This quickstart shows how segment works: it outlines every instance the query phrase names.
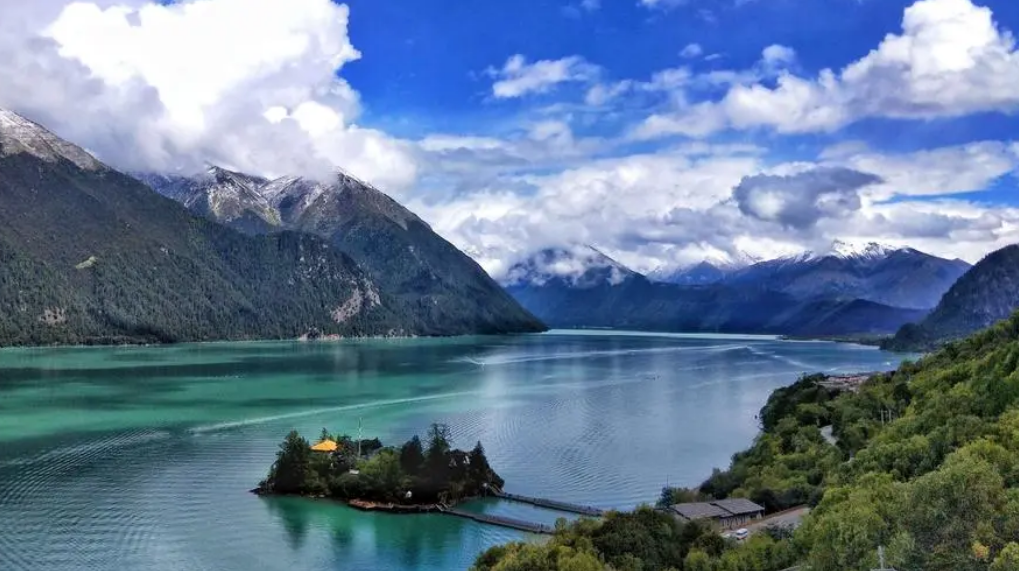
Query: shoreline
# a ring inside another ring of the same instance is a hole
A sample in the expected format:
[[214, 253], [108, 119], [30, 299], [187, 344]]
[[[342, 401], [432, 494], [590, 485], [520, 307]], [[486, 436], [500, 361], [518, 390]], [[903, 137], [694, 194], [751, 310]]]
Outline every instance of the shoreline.
[[232, 343], [306, 343], [311, 344], [320, 343], [325, 344], [349, 341], [388, 340], [422, 340], [427, 339], [436, 340], [475, 337], [504, 337], [524, 335], [536, 335], [546, 333], [547, 331], [516, 331], [500, 333], [474, 333], [389, 335], [385, 334], [336, 336], [331, 335], [308, 340], [304, 335], [297, 337], [242, 337], [211, 340], [187, 340], [163, 342], [138, 340], [134, 341], [88, 342], [75, 343], [25, 344], [0, 345], [0, 350], [77, 349], [96, 349], [150, 347], [175, 347], [189, 345], [208, 345]]
[[452, 505], [441, 503], [409, 504], [399, 504], [388, 502], [377, 502], [369, 500], [359, 499], [344, 500], [323, 495], [283, 494], [264, 491], [258, 488], [254, 488], [249, 492], [261, 498], [300, 498], [310, 500], [321, 500], [345, 506], [363, 512], [372, 512], [399, 515], [413, 515], [429, 513], [446, 513], [460, 504], [483, 499], [483, 496], [475, 496], [462, 499]]

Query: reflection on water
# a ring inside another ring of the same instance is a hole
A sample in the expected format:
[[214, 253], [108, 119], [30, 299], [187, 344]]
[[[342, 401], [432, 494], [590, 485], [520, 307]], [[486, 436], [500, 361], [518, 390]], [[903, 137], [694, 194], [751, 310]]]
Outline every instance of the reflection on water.
[[[757, 430], [753, 417], [771, 390], [806, 372], [889, 369], [897, 359], [873, 349], [844, 345], [788, 342], [756, 337], [584, 334], [507, 337], [344, 342], [331, 344], [269, 343], [183, 345], [170, 347], [3, 350], [0, 359], [0, 569], [35, 571], [107, 570], [144, 571], [285, 569], [462, 570], [487, 546], [524, 538], [524, 534], [442, 515], [400, 516], [361, 513], [329, 502], [291, 498], [261, 499], [248, 492], [265, 474], [280, 440], [292, 428], [313, 434], [322, 428], [353, 431], [362, 417], [368, 434], [390, 442], [402, 441], [434, 421], [449, 422], [456, 444], [468, 447], [480, 439], [510, 491], [606, 508], [626, 508], [655, 499], [664, 482], [695, 484], [750, 441]], [[561, 513], [487, 499], [466, 508], [551, 524]]]

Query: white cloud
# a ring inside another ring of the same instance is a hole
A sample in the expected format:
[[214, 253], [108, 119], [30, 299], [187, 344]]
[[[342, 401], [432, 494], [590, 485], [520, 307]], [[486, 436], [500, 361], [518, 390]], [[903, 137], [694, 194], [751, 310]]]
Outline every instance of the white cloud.
[[[626, 95], [669, 106], [646, 120], [632, 135], [642, 140], [676, 132], [699, 139], [725, 129], [767, 127], [783, 132], [834, 130], [861, 117], [883, 116], [925, 119], [988, 110], [1011, 111], [1019, 102], [1017, 58], [1011, 37], [993, 27], [989, 11], [964, 0], [921, 0], [906, 12], [902, 34], [887, 37], [874, 51], [842, 70], [800, 78], [795, 51], [779, 45], [766, 47], [752, 69], [694, 73], [688, 66], [661, 70], [645, 80], [605, 81], [599, 68], [577, 56], [533, 62], [514, 55], [494, 74], [493, 96], [510, 99], [550, 91], [570, 82], [586, 89], [584, 105], [562, 105], [526, 115], [500, 133], [434, 133], [411, 143], [358, 125], [361, 97], [342, 77], [344, 66], [360, 56], [347, 34], [347, 8], [327, 0], [185, 0], [165, 5], [139, 0], [39, 0], [4, 4], [0, 28], [0, 105], [33, 117], [123, 168], [185, 168], [209, 161], [261, 174], [320, 173], [337, 164], [391, 191], [496, 275], [521, 253], [566, 242], [593, 242], [613, 257], [642, 270], [742, 252], [767, 258], [832, 238], [879, 240], [973, 260], [1019, 235], [1019, 210], [962, 201], [945, 195], [984, 189], [1019, 166], [1016, 144], [983, 142], [904, 154], [886, 154], [849, 141], [825, 150], [816, 160], [773, 164], [764, 148], [702, 140], [626, 155], [632, 141], [587, 136], [585, 120], [607, 118]], [[796, 191], [813, 199], [802, 212], [789, 199], [797, 193], [755, 190], [737, 196], [742, 179], [807, 181], [803, 173], [846, 168], [883, 181], [819, 191], [815, 183]], [[722, 88], [725, 97], [703, 101], [698, 96]]]
[[995, 141], [982, 141], [963, 145], [926, 150], [897, 155], [882, 154], [862, 149], [853, 150], [844, 147], [843, 153], [833, 158], [830, 152], [822, 156], [824, 163], [842, 166], [875, 174], [883, 179], [884, 183], [869, 187], [864, 194], [870, 201], [883, 201], [898, 196], [934, 196], [982, 190], [1001, 177], [1014, 172], [1019, 166], [1019, 153], [1013, 144]]
[[784, 67], [795, 62], [796, 58], [796, 53], [792, 48], [785, 46], [774, 44], [765, 48], [762, 53], [762, 62], [767, 66], [774, 68]]
[[523, 55], [517, 54], [509, 57], [501, 69], [490, 69], [489, 74], [496, 78], [491, 90], [496, 98], [515, 98], [534, 93], [546, 93], [562, 83], [569, 82], [587, 82], [592, 80], [598, 75], [598, 68], [577, 55], [555, 60], [544, 60], [528, 63]]
[[638, 0], [638, 4], [645, 7], [655, 9], [665, 9], [687, 3], [687, 0]]
[[690, 43], [683, 48], [680, 53], [681, 57], [690, 59], [698, 57], [703, 54], [703, 49], [700, 44], [696, 43]]
[[408, 187], [417, 176], [410, 145], [355, 123], [361, 107], [357, 92], [335, 72], [361, 56], [348, 39], [348, 7], [325, 0], [184, 0], [167, 5], [137, 0], [96, 0], [81, 2], [48, 0], [5, 5], [0, 44], [0, 105], [33, 117], [124, 169], [194, 169], [207, 161], [262, 174], [298, 173], [324, 175], [337, 165], [393, 190]]
[[[488, 179], [468, 192], [439, 203], [411, 205], [443, 235], [472, 253], [493, 275], [500, 276], [512, 261], [541, 248], [577, 242], [594, 244], [614, 258], [640, 271], [693, 263], [710, 256], [731, 258], [744, 253], [763, 258], [789, 254], [840, 238], [891, 243], [973, 261], [1019, 235], [1019, 209], [974, 204], [937, 196], [984, 189], [1019, 166], [1013, 144], [986, 142], [897, 155], [881, 154], [858, 144], [827, 150], [818, 161], [769, 164], [766, 150], [752, 145], [693, 142], [656, 152], [586, 161], [552, 174], [518, 174]], [[534, 132], [556, 133], [552, 123]]]
[[675, 134], [702, 136], [708, 132], [686, 130], [687, 114], [708, 112], [716, 115], [715, 130], [769, 127], [781, 133], [832, 131], [866, 117], [925, 119], [962, 116], [985, 111], [1012, 112], [1019, 107], [1019, 55], [1012, 34], [995, 26], [990, 8], [976, 6], [970, 0], [919, 0], [904, 11], [901, 34], [888, 34], [873, 51], [838, 72], [825, 68], [814, 78], [798, 77], [786, 69], [795, 60], [792, 50], [775, 45], [766, 49], [761, 61], [778, 72], [776, 86], [737, 81], [722, 99], [697, 108], [678, 106], [669, 112], [652, 115], [636, 132], [646, 138]]

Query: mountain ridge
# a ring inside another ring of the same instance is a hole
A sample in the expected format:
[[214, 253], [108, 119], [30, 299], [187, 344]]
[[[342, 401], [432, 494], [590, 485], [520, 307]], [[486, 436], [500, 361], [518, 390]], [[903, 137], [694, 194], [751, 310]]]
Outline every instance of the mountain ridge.
[[[219, 169], [232, 176], [204, 185], [202, 175], [171, 181], [160, 175], [139, 175], [152, 189], [185, 205], [194, 213], [251, 234], [263, 234], [286, 230], [319, 236], [348, 255], [397, 300], [420, 315], [426, 326], [442, 329], [450, 324], [479, 333], [498, 333], [518, 330], [539, 331], [544, 327], [508, 294], [471, 258], [433, 231], [425, 221], [380, 190], [338, 169], [331, 181], [319, 181], [296, 176], [286, 176], [271, 180]], [[241, 191], [223, 194], [231, 198], [230, 208], [203, 209], [204, 200], [190, 200], [176, 189], [182, 184], [198, 188], [200, 197], [214, 195], [240, 180]], [[245, 200], [242, 191], [258, 196], [259, 200]]]
[[[829, 298], [799, 299], [787, 293], [751, 285], [723, 283], [700, 285], [683, 285], [655, 282], [589, 247], [545, 249], [511, 267], [503, 281], [506, 288], [521, 304], [553, 327], [609, 327], [694, 332], [760, 333], [816, 336], [891, 333], [905, 323], [921, 318], [927, 311], [890, 306], [866, 300]], [[535, 268], [559, 271], [554, 274], [535, 272]], [[563, 261], [562, 256], [574, 254], [574, 259]]]
[[905, 325], [890, 339], [885, 341], [881, 347], [892, 350], [930, 350], [950, 341], [961, 338], [1011, 316], [1019, 306], [1019, 245], [1011, 245], [988, 254], [963, 275], [944, 295], [931, 313], [922, 320]]
[[483, 320], [436, 318], [402, 300], [346, 253], [317, 236], [289, 231], [251, 237], [191, 213], [178, 203], [156, 194], [146, 185], [101, 163], [81, 148], [59, 138], [40, 125], [6, 110], [0, 125], [0, 238], [0, 331], [1, 345], [21, 345], [199, 341], [234, 339], [295, 338], [307, 333], [347, 336], [438, 335], [541, 330], [543, 325], [520, 308], [518, 318], [504, 319], [497, 307]]

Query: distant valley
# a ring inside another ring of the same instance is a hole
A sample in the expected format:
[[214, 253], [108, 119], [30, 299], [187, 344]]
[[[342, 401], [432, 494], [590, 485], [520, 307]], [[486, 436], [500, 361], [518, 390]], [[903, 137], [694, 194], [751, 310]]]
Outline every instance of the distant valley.
[[527, 308], [554, 327], [617, 327], [698, 332], [733, 332], [823, 336], [892, 333], [905, 324], [922, 319], [969, 266], [965, 261], [941, 259], [909, 248], [897, 249], [868, 244], [856, 247], [837, 241], [828, 251], [759, 262], [740, 267], [719, 267], [705, 261], [686, 270], [656, 273], [657, 282], [626, 267], [587, 245], [543, 250], [512, 266], [503, 281], [507, 290]]

